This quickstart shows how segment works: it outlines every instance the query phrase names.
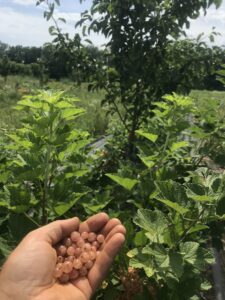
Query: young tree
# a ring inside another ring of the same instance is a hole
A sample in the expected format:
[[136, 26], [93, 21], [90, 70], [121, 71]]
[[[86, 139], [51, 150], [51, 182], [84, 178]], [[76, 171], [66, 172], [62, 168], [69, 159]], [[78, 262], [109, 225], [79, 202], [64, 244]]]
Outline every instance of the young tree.
[[[209, 6], [213, 4], [219, 7], [222, 1], [218, 0], [156, 0], [152, 1], [146, 0], [126, 0], [122, 1], [118, 0], [94, 0], [90, 11], [83, 12], [81, 20], [76, 24], [83, 26], [83, 31], [85, 34], [87, 28], [89, 33], [92, 31], [103, 34], [109, 41], [107, 45], [109, 52], [105, 54], [110, 56], [108, 66], [103, 66], [100, 72], [96, 72], [96, 78], [92, 78], [95, 86], [106, 90], [105, 102], [112, 106], [112, 111], [117, 112], [128, 133], [128, 151], [127, 153], [129, 157], [135, 156], [135, 149], [134, 145], [135, 137], [135, 132], [143, 122], [147, 120], [152, 109], [152, 103], [166, 93], [178, 90], [180, 86], [180, 81], [174, 84], [173, 75], [173, 69], [168, 62], [168, 51], [173, 40], [177, 40], [184, 32], [184, 26], [189, 27], [191, 19], [197, 18], [202, 10], [206, 13]], [[54, 2], [59, 5], [59, 1], [50, 1], [40, 0], [38, 2], [47, 2], [49, 6], [49, 11], [45, 12], [45, 18], [50, 19], [54, 10]], [[63, 35], [60, 30], [58, 30], [59, 42]]]
[[107, 38], [109, 38], [108, 47], [110, 48], [112, 59], [112, 68], [110, 67], [105, 71], [110, 76], [102, 76], [101, 87], [107, 87], [106, 101], [113, 105], [114, 108], [118, 113], [120, 104], [123, 106], [125, 113], [121, 118], [129, 133], [129, 155], [133, 155], [134, 149], [133, 143], [135, 138], [135, 132], [143, 121], [144, 122], [149, 115], [149, 110], [151, 110], [153, 101], [160, 98], [166, 92], [171, 92], [176, 90], [177, 86], [171, 85], [165, 80], [165, 75], [168, 77], [169, 70], [167, 60], [167, 51], [172, 39], [178, 39], [184, 32], [184, 26], [189, 27], [191, 19], [198, 18], [201, 8], [206, 13], [208, 7], [214, 3], [218, 8], [222, 0], [186, 0], [182, 1], [176, 0], [157, 0], [153, 1], [145, 0], [126, 0], [122, 1], [118, 0], [113, 1], [107, 0], [94, 0], [90, 12], [84, 13], [79, 24], [84, 24], [86, 20], [92, 20], [88, 30], [103, 34]]

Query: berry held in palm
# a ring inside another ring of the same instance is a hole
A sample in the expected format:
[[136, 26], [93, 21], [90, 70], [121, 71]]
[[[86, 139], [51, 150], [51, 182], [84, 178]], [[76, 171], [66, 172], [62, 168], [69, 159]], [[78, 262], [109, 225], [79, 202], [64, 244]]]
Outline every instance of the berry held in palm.
[[57, 259], [56, 265], [54, 273], [54, 277], [62, 283], [66, 283], [68, 282], [88, 275], [88, 273], [92, 268], [99, 252], [102, 249], [105, 239], [104, 235], [91, 232], [84, 232], [80, 233], [77, 231], [73, 231], [70, 236], [66, 238], [56, 247]]

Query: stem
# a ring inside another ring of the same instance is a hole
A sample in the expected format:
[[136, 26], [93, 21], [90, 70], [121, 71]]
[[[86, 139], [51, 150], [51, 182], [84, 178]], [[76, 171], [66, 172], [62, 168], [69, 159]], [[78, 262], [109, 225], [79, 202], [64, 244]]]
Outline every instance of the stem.
[[121, 121], [125, 128], [125, 129], [129, 131], [129, 129], [126, 124], [126, 123], [121, 114], [117, 105], [115, 101], [114, 100], [112, 101], [118, 115]]
[[35, 225], [35, 226], [40, 227], [40, 224], [39, 224], [34, 220], [26, 213], [23, 214]]
[[44, 186], [42, 198], [42, 225], [47, 224], [47, 219], [46, 200], [48, 191], [48, 187], [49, 169], [50, 157], [51, 149], [49, 145], [47, 151], [45, 165], [46, 165], [45, 172]]
[[[45, 162], [45, 168], [44, 181], [44, 185], [42, 199], [41, 203], [42, 205], [42, 225], [47, 224], [48, 220], [47, 209], [47, 199], [48, 189], [50, 188], [49, 181], [50, 180], [52, 180], [50, 175], [50, 171], [51, 153], [51, 147], [50, 142], [47, 147], [47, 150]], [[52, 124], [50, 124], [48, 141], [49, 143], [52, 139]], [[50, 108], [50, 116], [52, 112], [52, 111]]]

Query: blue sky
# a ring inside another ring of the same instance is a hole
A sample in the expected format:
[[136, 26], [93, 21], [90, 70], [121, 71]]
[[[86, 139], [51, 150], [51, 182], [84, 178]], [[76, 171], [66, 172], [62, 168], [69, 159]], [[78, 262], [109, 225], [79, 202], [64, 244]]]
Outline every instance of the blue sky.
[[[0, 41], [13, 45], [20, 44], [26, 46], [41, 46], [43, 43], [51, 41], [52, 37], [48, 33], [48, 27], [52, 24], [49, 22], [47, 23], [43, 18], [43, 7], [35, 7], [36, 0], [0, 0]], [[213, 5], [209, 10], [206, 16], [201, 15], [198, 19], [191, 22], [191, 27], [187, 32], [190, 37], [195, 37], [203, 31], [206, 35], [210, 33], [214, 25], [217, 31], [222, 34], [217, 38], [216, 43], [218, 45], [225, 45], [225, 0], [223, 0], [223, 4], [217, 11]], [[81, 5], [79, 0], [61, 0], [61, 6], [57, 9], [56, 14], [57, 17], [64, 17], [68, 21], [66, 25], [63, 25], [65, 31], [74, 34], [74, 25], [79, 18], [81, 12], [90, 7], [92, 0], [85, 0], [83, 4]], [[103, 36], [99, 35], [92, 35], [91, 38], [94, 44], [98, 46], [102, 45], [105, 41]]]

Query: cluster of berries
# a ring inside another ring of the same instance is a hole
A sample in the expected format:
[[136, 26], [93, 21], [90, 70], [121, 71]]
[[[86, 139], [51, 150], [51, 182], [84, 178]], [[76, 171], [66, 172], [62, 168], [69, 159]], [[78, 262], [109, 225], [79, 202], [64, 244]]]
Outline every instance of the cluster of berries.
[[122, 271], [120, 278], [124, 289], [124, 293], [116, 300], [128, 300], [133, 299], [135, 295], [142, 293], [143, 285], [143, 283], [139, 275], [138, 270], [130, 266], [126, 272]]
[[66, 283], [74, 280], [80, 277], [87, 276], [88, 272], [92, 268], [100, 250], [102, 249], [105, 238], [102, 234], [97, 234], [93, 232], [84, 232], [80, 233], [76, 231], [71, 233], [70, 237], [65, 238], [63, 242], [56, 246], [57, 260], [54, 276], [57, 279], [62, 283]]

